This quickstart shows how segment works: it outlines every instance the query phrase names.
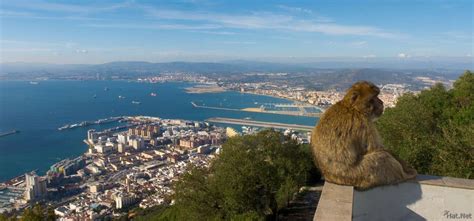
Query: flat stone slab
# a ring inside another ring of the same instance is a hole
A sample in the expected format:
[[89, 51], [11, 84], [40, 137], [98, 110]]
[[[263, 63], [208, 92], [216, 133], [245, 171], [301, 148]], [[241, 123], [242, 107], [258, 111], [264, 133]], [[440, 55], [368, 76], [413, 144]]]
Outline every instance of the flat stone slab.
[[352, 219], [352, 210], [353, 194], [354, 188], [351, 186], [344, 186], [326, 182], [324, 185], [321, 197], [319, 201], [317, 209], [313, 220], [337, 220], [344, 221]]
[[390, 185], [378, 187], [365, 191], [357, 191], [351, 186], [344, 186], [326, 182], [323, 188], [322, 194], [313, 220], [323, 221], [342, 220], [434, 220], [474, 220], [474, 180], [461, 179], [457, 178], [419, 175], [416, 179], [395, 185]]

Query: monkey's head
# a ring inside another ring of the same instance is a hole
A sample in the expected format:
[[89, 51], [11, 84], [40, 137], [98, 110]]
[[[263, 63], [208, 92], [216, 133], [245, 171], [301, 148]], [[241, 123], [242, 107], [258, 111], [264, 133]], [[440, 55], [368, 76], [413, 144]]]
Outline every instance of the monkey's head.
[[383, 103], [378, 97], [380, 90], [377, 86], [370, 82], [364, 81], [359, 81], [351, 86], [344, 97], [343, 101], [350, 107], [363, 114], [370, 119], [374, 120], [381, 116], [383, 112], [384, 106], [383, 108]]

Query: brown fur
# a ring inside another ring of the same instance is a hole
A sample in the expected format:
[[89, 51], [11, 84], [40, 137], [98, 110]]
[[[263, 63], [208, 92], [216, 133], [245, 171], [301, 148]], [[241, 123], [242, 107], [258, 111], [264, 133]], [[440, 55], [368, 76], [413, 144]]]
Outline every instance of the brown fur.
[[381, 185], [394, 184], [416, 177], [416, 171], [404, 162], [395, 157], [384, 148], [380, 137], [373, 121], [383, 113], [383, 102], [377, 97], [379, 93], [379, 88], [370, 82], [362, 81], [354, 84], [347, 92], [344, 98], [329, 108], [325, 112], [314, 129], [312, 135], [312, 148], [316, 163], [327, 181], [338, 184], [345, 185], [350, 185], [362, 190]]

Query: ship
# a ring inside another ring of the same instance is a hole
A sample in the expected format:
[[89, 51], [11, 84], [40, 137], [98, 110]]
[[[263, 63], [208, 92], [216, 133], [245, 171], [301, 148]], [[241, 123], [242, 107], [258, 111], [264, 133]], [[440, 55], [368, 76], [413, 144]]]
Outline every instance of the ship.
[[158, 95], [155, 93], [152, 93], [149, 95], [154, 97]]
[[69, 129], [71, 127], [69, 126], [71, 125], [67, 124], [63, 126], [58, 128], [58, 130], [62, 131], [61, 130]]
[[120, 99], [125, 99], [125, 97], [120, 95], [117, 97]]
[[91, 125], [91, 122], [87, 121], [84, 121], [78, 124], [78, 125], [82, 127], [84, 126], [88, 126]]
[[124, 119], [124, 117], [111, 117], [107, 118], [101, 119], [94, 121], [83, 121], [79, 123], [75, 124], [67, 124], [57, 129], [60, 130], [71, 129], [79, 127], [84, 127], [96, 124], [102, 124], [109, 123], [117, 121], [120, 121]]
[[132, 101], [132, 104], [141, 104], [141, 102], [137, 101]]
[[21, 132], [17, 130], [11, 130], [13, 131], [9, 131], [4, 133], [0, 133], [0, 137], [6, 136], [14, 134]]
[[33, 85], [38, 85], [40, 83], [36, 81], [30, 81], [29, 83]]

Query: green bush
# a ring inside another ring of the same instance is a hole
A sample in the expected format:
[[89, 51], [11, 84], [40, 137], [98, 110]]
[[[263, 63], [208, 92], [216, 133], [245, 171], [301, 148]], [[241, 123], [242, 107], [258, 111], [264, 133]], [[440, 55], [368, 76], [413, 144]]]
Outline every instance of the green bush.
[[180, 177], [174, 188], [175, 192], [175, 204], [166, 211], [167, 218], [163, 218], [164, 213], [154, 220], [262, 220], [276, 215], [279, 209], [285, 207], [296, 192], [310, 177], [310, 171], [314, 168], [311, 156], [307, 146], [303, 146], [275, 131], [267, 130], [257, 134], [231, 138], [223, 145], [222, 152], [212, 163], [209, 168], [201, 168], [193, 167]]
[[387, 148], [392, 150], [402, 158], [406, 160], [417, 169], [420, 174], [426, 174], [464, 178], [470, 179], [474, 178], [474, 93], [474, 74], [467, 70], [453, 85], [453, 89], [447, 90], [443, 85], [438, 84], [428, 90], [422, 91], [419, 95], [409, 94], [401, 96], [394, 108], [387, 108], [382, 116], [376, 123]]

